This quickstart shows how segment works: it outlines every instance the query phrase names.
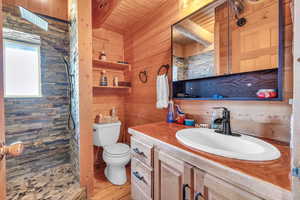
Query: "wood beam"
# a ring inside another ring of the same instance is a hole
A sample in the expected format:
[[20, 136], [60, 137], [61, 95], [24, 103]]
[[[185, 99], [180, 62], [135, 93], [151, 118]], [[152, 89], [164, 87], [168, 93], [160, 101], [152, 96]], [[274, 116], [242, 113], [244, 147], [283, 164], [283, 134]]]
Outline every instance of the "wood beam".
[[189, 30], [188, 30], [180, 24], [181, 25], [176, 25], [175, 27], [176, 31], [177, 31], [182, 35], [190, 39], [195, 41], [205, 47], [207, 47], [211, 45], [212, 43], [200, 37], [194, 33]]
[[192, 34], [197, 36], [208, 43], [212, 44], [214, 40], [214, 37], [213, 33], [212, 33], [199, 25], [196, 23], [190, 20], [185, 20], [181, 22], [180, 25], [181, 26], [185, 29]]
[[118, 6], [121, 1], [122, 0], [92, 0], [92, 15], [93, 29], [100, 28], [101, 26], [111, 14], [116, 7]]

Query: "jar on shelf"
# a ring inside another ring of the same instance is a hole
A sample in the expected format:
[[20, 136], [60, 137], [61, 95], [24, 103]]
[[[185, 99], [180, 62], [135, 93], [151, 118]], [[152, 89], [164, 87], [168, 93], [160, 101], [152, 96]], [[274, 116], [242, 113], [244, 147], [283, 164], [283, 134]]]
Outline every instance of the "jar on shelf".
[[104, 51], [102, 51], [101, 53], [100, 51], [99, 59], [103, 61], [106, 61], [106, 55]]

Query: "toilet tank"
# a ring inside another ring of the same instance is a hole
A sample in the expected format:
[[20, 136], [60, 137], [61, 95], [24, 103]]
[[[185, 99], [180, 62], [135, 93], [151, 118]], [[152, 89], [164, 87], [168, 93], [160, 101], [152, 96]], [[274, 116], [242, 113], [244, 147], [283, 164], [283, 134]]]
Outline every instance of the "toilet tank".
[[119, 122], [114, 123], [98, 124], [94, 124], [93, 127], [93, 141], [95, 146], [104, 146], [117, 143], [118, 139], [119, 139], [121, 122], [117, 121]]

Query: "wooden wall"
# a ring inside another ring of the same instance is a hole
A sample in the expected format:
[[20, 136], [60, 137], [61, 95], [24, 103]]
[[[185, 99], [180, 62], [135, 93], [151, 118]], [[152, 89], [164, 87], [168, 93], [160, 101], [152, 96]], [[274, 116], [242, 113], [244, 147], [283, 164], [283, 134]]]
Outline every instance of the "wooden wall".
[[4, 3], [6, 3], [21, 6], [33, 12], [35, 12], [41, 14], [46, 15], [60, 19], [64, 20], [68, 20], [68, 0], [3, 0]]
[[[100, 113], [104, 115], [110, 115], [110, 111], [114, 106], [117, 110], [117, 113], [119, 118], [122, 123], [122, 132], [120, 138], [121, 140], [125, 131], [124, 127], [125, 121], [125, 97], [127, 92], [123, 90], [113, 89], [109, 89], [97, 88], [93, 90], [93, 117]], [[120, 61], [124, 61], [124, 40], [123, 36], [119, 33], [108, 30], [103, 28], [93, 29], [93, 59], [99, 59], [99, 52], [104, 51], [107, 56], [107, 60], [113, 62]], [[118, 76], [120, 81], [124, 76], [123, 72], [111, 71], [107, 73], [109, 84], [113, 82], [112, 81], [114, 76]], [[93, 71], [94, 85], [99, 85], [100, 75], [100, 71]]]
[[100, 29], [93, 29], [93, 59], [98, 59], [99, 57], [99, 52], [103, 51], [105, 52], [107, 56], [107, 60], [110, 61], [116, 62], [117, 61], [123, 61], [124, 59], [124, 39], [122, 34], [108, 30], [103, 28], [98, 28]]
[[[138, 23], [133, 26], [125, 35], [125, 60], [132, 64], [132, 92], [126, 99], [125, 118], [127, 127], [142, 124], [165, 120], [166, 116], [166, 110], [159, 110], [155, 108], [156, 98], [156, 90], [155, 86], [157, 70], [163, 64], [170, 63], [171, 54], [171, 33], [170, 26], [181, 18], [201, 7], [205, 3], [210, 1], [186, 1], [187, 3], [184, 7], [181, 0], [168, 0], [165, 4], [158, 9], [153, 15], [147, 16]], [[227, 106], [232, 112], [233, 124], [234, 128], [247, 133], [264, 137], [272, 138], [284, 141], [289, 141], [290, 137], [290, 123], [291, 107], [288, 103], [288, 99], [292, 97], [292, 27], [289, 8], [289, 0], [285, 0], [285, 10], [286, 14], [285, 21], [286, 40], [285, 45], [285, 83], [284, 92], [285, 100], [282, 102], [263, 102], [223, 101], [189, 101], [185, 100], [175, 101], [182, 107], [185, 112], [194, 116], [200, 123], [209, 122], [213, 106]], [[149, 76], [148, 83], [144, 84], [138, 80], [138, 72], [147, 69]]]

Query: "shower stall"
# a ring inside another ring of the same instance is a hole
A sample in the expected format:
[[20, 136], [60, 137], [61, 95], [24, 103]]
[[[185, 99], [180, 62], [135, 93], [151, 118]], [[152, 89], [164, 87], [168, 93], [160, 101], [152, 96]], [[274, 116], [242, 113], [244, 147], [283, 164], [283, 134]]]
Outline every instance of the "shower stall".
[[[42, 21], [42, 25], [31, 18], [25, 19], [21, 8], [14, 5], [3, 4], [3, 20], [5, 88], [5, 107], [6, 139], [7, 145], [20, 140], [24, 145], [24, 151], [22, 155], [17, 157], [8, 156], [6, 160], [7, 194], [7, 200], [36, 200], [83, 199], [84, 191], [79, 185], [77, 163], [78, 150], [76, 146], [75, 132], [76, 128], [72, 114], [77, 109], [72, 109], [71, 104], [74, 74], [69, 66], [70, 48], [70, 26], [69, 22], [45, 16], [39, 16]], [[18, 84], [31, 85], [34, 91], [18, 91]], [[27, 68], [33, 70], [29, 75]], [[30, 68], [33, 64], [35, 68]], [[22, 95], [13, 95], [18, 93]]]

